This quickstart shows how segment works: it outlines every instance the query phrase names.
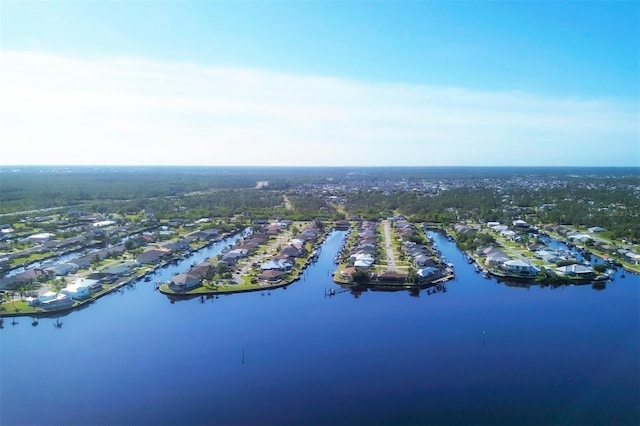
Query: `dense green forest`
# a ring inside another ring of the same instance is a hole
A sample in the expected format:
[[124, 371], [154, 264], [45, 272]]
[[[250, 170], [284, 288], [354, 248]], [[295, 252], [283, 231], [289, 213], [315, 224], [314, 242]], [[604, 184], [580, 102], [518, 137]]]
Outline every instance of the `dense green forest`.
[[9, 223], [21, 216], [14, 213], [57, 207], [93, 212], [135, 214], [141, 211], [153, 212], [159, 220], [178, 216], [193, 219], [204, 217], [229, 217], [240, 214], [253, 219], [284, 217], [295, 219], [312, 219], [319, 216], [337, 220], [351, 214], [368, 220], [395, 214], [403, 214], [415, 221], [449, 223], [462, 220], [507, 222], [518, 217], [536, 223], [552, 223], [583, 226], [602, 226], [613, 237], [640, 241], [640, 178], [637, 169], [488, 168], [363, 168], [189, 167], [1, 167], [0, 172], [0, 213], [5, 215], [2, 222]]

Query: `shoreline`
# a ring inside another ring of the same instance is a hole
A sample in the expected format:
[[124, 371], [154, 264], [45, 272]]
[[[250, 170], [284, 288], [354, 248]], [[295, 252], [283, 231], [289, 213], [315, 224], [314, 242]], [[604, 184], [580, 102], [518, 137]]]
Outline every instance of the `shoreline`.
[[[237, 235], [243, 231], [237, 233], [226, 233], [215, 240], [210, 241], [198, 248], [189, 250], [188, 254], [182, 259], [182, 255], [178, 255], [166, 261], [151, 266], [145, 265], [141, 265], [138, 273], [123, 279], [122, 281], [113, 283], [81, 300], [75, 300], [72, 305], [56, 309], [47, 310], [27, 305], [28, 309], [35, 309], [27, 311], [21, 310], [17, 312], [15, 310], [0, 311], [0, 319], [4, 318], [27, 317], [55, 317], [86, 308], [103, 297], [114, 293], [129, 285], [135, 285], [141, 282], [146, 282], [145, 279], [158, 270], [171, 265], [181, 260], [187, 260], [189, 255], [193, 255], [210, 247], [215, 244]], [[5, 302], [4, 305], [9, 305], [13, 302]], [[19, 302], [24, 303], [23, 298]]]
[[[245, 288], [235, 289], [231, 286], [226, 290], [203, 290], [202, 284], [192, 289], [181, 292], [177, 292], [170, 289], [167, 283], [164, 283], [158, 287], [159, 292], [170, 298], [173, 297], [180, 299], [189, 299], [201, 296], [210, 296], [227, 295], [263, 291], [267, 291], [280, 288], [284, 288], [300, 280], [300, 277], [307, 267], [315, 262], [317, 248], [321, 246], [325, 241], [327, 236], [337, 228], [333, 227], [326, 231], [319, 237], [317, 242], [313, 246], [314, 250], [310, 251], [301, 266], [297, 268], [294, 267], [291, 272], [294, 276], [284, 279], [280, 282], [276, 282], [272, 285], [266, 285], [262, 286], [257, 284]], [[251, 258], [246, 262], [251, 263]]]

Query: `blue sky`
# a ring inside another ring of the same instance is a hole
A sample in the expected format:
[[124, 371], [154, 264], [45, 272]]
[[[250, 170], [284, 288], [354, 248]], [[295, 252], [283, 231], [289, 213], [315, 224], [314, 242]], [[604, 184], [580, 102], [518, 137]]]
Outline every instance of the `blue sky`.
[[3, 138], [28, 149], [14, 150], [2, 160], [6, 164], [78, 164], [465, 165], [636, 166], [640, 164], [639, 110], [640, 88], [640, 7], [638, 2], [105, 2], [1, 2], [0, 7], [0, 127]]

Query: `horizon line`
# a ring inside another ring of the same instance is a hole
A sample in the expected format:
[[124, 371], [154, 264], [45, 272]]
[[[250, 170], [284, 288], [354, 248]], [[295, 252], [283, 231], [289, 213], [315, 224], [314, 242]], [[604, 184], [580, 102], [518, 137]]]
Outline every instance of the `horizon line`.
[[627, 168], [632, 169], [636, 168], [640, 169], [640, 165], [630, 166], [632, 165], [246, 165], [238, 164], [234, 165], [194, 164], [86, 164], [0, 164], [0, 168], [41, 167], [64, 167], [68, 168], [81, 167], [110, 167], [133, 168], [149, 167], [154, 168], [160, 167], [177, 168], [181, 167], [186, 168], [311, 168], [332, 168], [336, 169], [345, 168], [551, 168], [556, 169], [579, 168]]

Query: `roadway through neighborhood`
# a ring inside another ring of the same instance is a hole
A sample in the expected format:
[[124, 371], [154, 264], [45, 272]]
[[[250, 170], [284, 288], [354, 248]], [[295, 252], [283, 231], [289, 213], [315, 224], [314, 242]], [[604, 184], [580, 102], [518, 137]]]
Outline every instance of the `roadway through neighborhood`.
[[384, 231], [385, 243], [387, 259], [387, 270], [392, 271], [396, 271], [396, 267], [394, 251], [393, 251], [391, 235], [390, 228], [389, 220], [385, 220], [382, 222]]

